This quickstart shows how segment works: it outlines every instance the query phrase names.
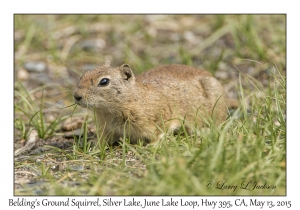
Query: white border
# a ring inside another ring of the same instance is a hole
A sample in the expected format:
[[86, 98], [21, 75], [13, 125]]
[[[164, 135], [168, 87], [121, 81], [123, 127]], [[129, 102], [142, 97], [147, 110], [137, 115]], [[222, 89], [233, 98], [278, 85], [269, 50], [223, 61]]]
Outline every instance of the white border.
[[[91, 1], [87, 0], [83, 1], [41, 1], [33, 0], [21, 1], [19, 0], [15, 1], [1, 0], [0, 3], [1, 16], [0, 20], [1, 32], [0, 40], [1, 52], [1, 75], [5, 75], [1, 78], [0, 87], [2, 99], [1, 108], [1, 118], [0, 122], [2, 147], [1, 154], [1, 193], [0, 206], [8, 207], [8, 199], [16, 199], [13, 195], [13, 66], [14, 62], [13, 57], [13, 14], [16, 13], [165, 13], [253, 13], [287, 13], [287, 72], [288, 90], [287, 99], [288, 103], [287, 116], [288, 131], [287, 136], [287, 166], [288, 170], [287, 175], [287, 197], [245, 197], [246, 199], [255, 198], [262, 200], [292, 200], [292, 207], [300, 207], [298, 196], [296, 197], [300, 188], [299, 182], [297, 178], [300, 174], [299, 165], [299, 132], [299, 112], [300, 108], [299, 99], [299, 59], [299, 13], [297, 4], [292, 2], [284, 1], [257, 0], [247, 1], [234, 0], [230, 1], [192, 1], [188, 0], [182, 1], [172, 1], [166, 2], [154, 0], [150, 1], [134, 1], [130, 0], [122, 1]], [[234, 200], [238, 197], [206, 197], [211, 200]], [[54, 200], [60, 200], [60, 197], [50, 197]], [[28, 197], [29, 201], [35, 197]], [[193, 201], [193, 196], [189, 198]], [[42, 196], [37, 199], [43, 199]], [[83, 197], [77, 197], [79, 200]], [[141, 196], [136, 199], [142, 199]]]

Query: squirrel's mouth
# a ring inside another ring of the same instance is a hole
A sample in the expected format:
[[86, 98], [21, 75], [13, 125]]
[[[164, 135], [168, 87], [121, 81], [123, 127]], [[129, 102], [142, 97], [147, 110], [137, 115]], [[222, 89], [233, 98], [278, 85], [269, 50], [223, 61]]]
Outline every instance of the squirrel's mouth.
[[74, 99], [76, 100], [74, 100], [75, 104], [79, 105], [84, 108], [95, 109], [104, 108], [101, 106], [101, 102], [91, 103], [87, 103], [84, 99], [78, 100]]
[[88, 104], [81, 93], [80, 95], [80, 92], [75, 91], [73, 96], [75, 104], [77, 104], [81, 106], [82, 107], [87, 108], [91, 108], [91, 105], [89, 103]]
[[79, 105], [84, 108], [93, 108], [93, 105], [89, 103], [85, 103], [87, 102], [82, 98], [78, 99], [80, 98], [76, 98], [74, 95], [74, 100], [75, 104]]
[[95, 98], [91, 97], [87, 97], [81, 92], [77, 90], [74, 93], [73, 97], [74, 101], [75, 104], [79, 105], [84, 108], [96, 109], [103, 108], [103, 106], [106, 107], [105, 104], [107, 104], [106, 101], [98, 97], [95, 101]]
[[75, 104], [82, 106], [80, 107], [88, 108], [88, 106], [85, 102], [84, 104], [82, 100], [79, 101], [75, 99], [75, 101], [74, 99]]

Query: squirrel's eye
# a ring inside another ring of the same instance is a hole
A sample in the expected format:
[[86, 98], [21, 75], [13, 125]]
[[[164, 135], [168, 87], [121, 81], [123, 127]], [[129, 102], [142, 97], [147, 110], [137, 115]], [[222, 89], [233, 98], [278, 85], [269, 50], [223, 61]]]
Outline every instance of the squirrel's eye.
[[105, 78], [101, 79], [101, 80], [98, 85], [99, 86], [107, 86], [109, 83], [109, 79], [108, 78]]

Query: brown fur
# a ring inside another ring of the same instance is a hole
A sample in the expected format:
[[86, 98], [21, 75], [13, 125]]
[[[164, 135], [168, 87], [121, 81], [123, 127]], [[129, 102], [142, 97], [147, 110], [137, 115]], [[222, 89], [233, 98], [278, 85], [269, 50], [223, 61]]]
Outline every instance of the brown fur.
[[[165, 132], [173, 132], [179, 129], [183, 122], [186, 129], [190, 134], [195, 123], [199, 126], [203, 126], [203, 117], [211, 117], [219, 124], [227, 118], [226, 107], [223, 97], [224, 91], [221, 85], [209, 72], [192, 67], [183, 65], [175, 64], [158, 67], [150, 70], [135, 77], [128, 64], [124, 64], [117, 68], [111, 68], [108, 60], [104, 65], [96, 69], [87, 72], [81, 77], [74, 94], [75, 102], [81, 106], [91, 108], [96, 111], [99, 125], [100, 134], [111, 144], [123, 137], [125, 132], [126, 137], [132, 142], [136, 142], [140, 139], [147, 143], [156, 141], [158, 139], [163, 137]], [[110, 79], [110, 83], [106, 86], [98, 86], [99, 82], [104, 78]]]

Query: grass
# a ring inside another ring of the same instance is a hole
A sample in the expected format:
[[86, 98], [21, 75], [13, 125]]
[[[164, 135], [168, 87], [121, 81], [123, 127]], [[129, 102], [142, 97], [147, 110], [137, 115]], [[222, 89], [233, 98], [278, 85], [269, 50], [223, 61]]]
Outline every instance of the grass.
[[[61, 138], [60, 123], [70, 116], [79, 115], [86, 115], [86, 110], [79, 107], [74, 108], [67, 85], [78, 80], [81, 73], [91, 65], [100, 65], [108, 58], [114, 67], [128, 62], [137, 73], [161, 64], [172, 63], [181, 63], [204, 68], [215, 74], [220, 70], [233, 73], [220, 81], [226, 86], [233, 88], [240, 105], [220, 127], [211, 124], [210, 128], [196, 129], [197, 135], [168, 136], [157, 146], [130, 145], [125, 139], [119, 146], [109, 147], [100, 143], [101, 136], [94, 135], [91, 141], [88, 135], [93, 116], [91, 111], [81, 127], [81, 135], [73, 138], [73, 146], [67, 149], [50, 146], [41, 154], [30, 155], [25, 159], [19, 159], [14, 162], [15, 171], [26, 171], [35, 175], [25, 176], [37, 185], [33, 186], [25, 182], [15, 189], [15, 195], [200, 195], [286, 195], [286, 81], [283, 69], [285, 68], [285, 15], [172, 15], [166, 16], [120, 15], [15, 15], [15, 68], [17, 72], [28, 61], [44, 61], [49, 68], [45, 74], [52, 80], [56, 82], [57, 86], [36, 84], [25, 81], [15, 81], [15, 140], [25, 139], [33, 128], [38, 131], [40, 139], [46, 142], [53, 138]], [[47, 103], [50, 107], [58, 105], [64, 109], [53, 109], [54, 120], [47, 120]], [[84, 42], [96, 40], [96, 46], [82, 48]], [[67, 69], [67, 77], [59, 83], [64, 71], [54, 71], [58, 69]], [[52, 97], [58, 92], [59, 97]]]
[[[23, 113], [26, 118], [26, 121], [29, 121], [28, 126], [25, 126], [25, 121], [20, 119], [15, 119], [15, 126], [20, 130], [22, 130], [22, 134], [21, 137], [25, 139], [27, 138], [29, 133], [33, 128], [38, 131], [38, 136], [43, 139], [53, 135], [57, 127], [62, 121], [66, 119], [67, 116], [60, 116], [59, 111], [57, 111], [56, 117], [47, 124], [46, 120], [44, 118], [44, 114], [43, 112], [45, 104], [44, 105], [43, 98], [44, 86], [33, 90], [29, 93], [24, 87], [21, 82], [17, 82], [15, 88], [15, 95], [21, 97], [15, 105], [15, 114]], [[37, 103], [40, 105], [36, 105], [31, 96], [31, 94], [40, 90], [42, 90], [41, 101]]]

